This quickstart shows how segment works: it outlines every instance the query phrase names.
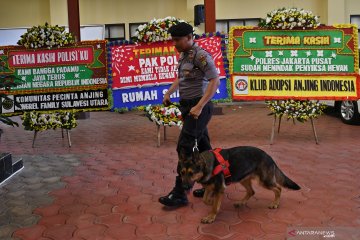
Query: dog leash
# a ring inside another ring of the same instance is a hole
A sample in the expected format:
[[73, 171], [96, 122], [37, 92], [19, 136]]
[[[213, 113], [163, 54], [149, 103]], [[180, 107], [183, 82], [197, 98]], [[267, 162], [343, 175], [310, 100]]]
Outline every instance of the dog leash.
[[199, 152], [198, 145], [197, 133], [198, 129], [198, 121], [199, 120], [195, 119], [195, 143], [193, 148], [193, 152], [197, 151], [198, 152]]

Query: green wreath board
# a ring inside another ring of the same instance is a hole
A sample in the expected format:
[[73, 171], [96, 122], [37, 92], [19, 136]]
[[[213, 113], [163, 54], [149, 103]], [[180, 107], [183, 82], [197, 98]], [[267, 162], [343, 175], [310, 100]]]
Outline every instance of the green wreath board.
[[[304, 122], [310, 120], [316, 143], [318, 144], [318, 139], [315, 126], [313, 120], [314, 118], [318, 118], [326, 107], [317, 100], [303, 100], [286, 99], [282, 100], [270, 100], [265, 102], [271, 112], [269, 115], [274, 115], [274, 121], [273, 123], [270, 144], [274, 143], [273, 142], [275, 131], [275, 125], [278, 117], [278, 133], [280, 132], [281, 120], [283, 116], [288, 120], [292, 119], [295, 124], [295, 121]], [[314, 15], [311, 11], [307, 11], [300, 9], [293, 8], [289, 9], [282, 8], [268, 13], [266, 18], [262, 19], [259, 24], [259, 27], [266, 30], [271, 29], [277, 29], [281, 30], [290, 29], [298, 29], [303, 30], [310, 29], [314, 29], [320, 26], [319, 17]]]
[[[43, 25], [35, 26], [29, 29], [21, 37], [17, 44], [22, 47], [9, 46], [1, 47], [0, 59], [4, 66], [0, 72], [7, 71], [15, 75], [16, 79], [20, 84], [14, 84], [10, 87], [5, 89], [6, 93], [10, 95], [12, 100], [11, 104], [6, 102], [2, 106], [2, 113], [10, 115], [24, 114], [21, 116], [23, 128], [28, 131], [34, 131], [33, 148], [38, 132], [49, 130], [61, 129], [64, 138], [64, 129], [67, 134], [69, 147], [71, 147], [70, 130], [77, 127], [77, 121], [75, 115], [76, 109], [71, 109], [64, 107], [61, 111], [59, 107], [61, 99], [54, 99], [57, 95], [65, 97], [73, 90], [78, 90], [77, 87], [63, 88], [60, 86], [52, 86], [57, 79], [53, 79], [53, 76], [59, 77], [63, 80], [75, 74], [81, 75], [81, 72], [86, 72], [86, 76], [90, 78], [90, 70], [86, 69], [91, 65], [78, 66], [78, 71], [76, 71], [77, 67], [72, 67], [68, 64], [62, 65], [59, 63], [72, 62], [76, 63], [76, 57], [86, 52], [74, 52], [85, 48], [93, 50], [93, 46], [83, 46], [81, 41], [78, 45], [84, 47], [76, 48], [73, 34], [65, 32], [65, 27], [55, 26], [46, 23]], [[99, 60], [102, 50], [97, 51], [94, 47], [94, 51], [98, 53], [94, 58], [93, 65], [94, 69], [104, 67], [104, 74], [106, 71], [106, 66]], [[25, 108], [29, 105], [36, 106], [34, 110]], [[85, 60], [86, 57], [93, 57], [83, 55], [78, 61]], [[48, 101], [52, 99], [55, 101], [60, 100], [52, 105]], [[76, 68], [71, 73], [67, 72], [70, 68]], [[66, 71], [62, 74], [53, 74], [59, 71]], [[98, 86], [94, 88], [90, 86], [94, 91], [98, 90]], [[76, 92], [77, 96], [86, 92]], [[29, 68], [30, 64], [34, 68]], [[105, 82], [105, 92], [107, 84]]]

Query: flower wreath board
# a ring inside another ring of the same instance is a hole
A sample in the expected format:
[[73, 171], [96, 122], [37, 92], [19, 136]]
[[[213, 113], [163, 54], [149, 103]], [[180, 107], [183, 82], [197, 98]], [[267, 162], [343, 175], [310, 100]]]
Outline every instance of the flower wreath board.
[[313, 120], [321, 114], [324, 107], [316, 101], [310, 100], [354, 100], [359, 99], [360, 95], [358, 51], [358, 32], [356, 26], [348, 24], [329, 26], [320, 26], [319, 18], [310, 11], [294, 8], [282, 8], [268, 13], [266, 18], [260, 21], [259, 27], [241, 26], [231, 28], [229, 36], [229, 57], [233, 100], [274, 100], [266, 103], [275, 117], [270, 142], [273, 142], [276, 119], [279, 116], [279, 124], [278, 131], [280, 131], [281, 117], [285, 115], [289, 119], [297, 120], [303, 122], [310, 119], [317, 144], [318, 140]]
[[63, 137], [63, 129], [67, 132], [69, 147], [71, 147], [71, 143], [69, 130], [77, 126], [75, 112], [80, 111], [109, 110], [107, 71], [106, 41], [87, 41], [76, 43], [72, 34], [66, 32], [64, 27], [50, 25], [46, 23], [43, 25], [35, 26], [27, 30], [18, 42], [19, 46], [0, 46], [0, 73], [14, 75], [18, 85], [9, 89], [0, 89], [7, 96], [11, 99], [1, 99], [0, 114], [9, 116], [23, 114], [22, 119], [25, 130], [34, 131], [33, 148], [38, 131], [61, 128]]
[[14, 74], [17, 78], [21, 80], [21, 84], [8, 90], [0, 89], [20, 105], [11, 104], [1, 105], [0, 114], [13, 115], [18, 115], [28, 111], [52, 112], [73, 110], [80, 111], [109, 110], [107, 73], [107, 65], [106, 42], [101, 40], [97, 41], [86, 41], [75, 43], [71, 34], [65, 32], [64, 27], [54, 26], [46, 24], [40, 26], [36, 26], [30, 29], [22, 36], [18, 43], [21, 46], [0, 46], [0, 62], [2, 67], [0, 71], [2, 73]]
[[[161, 104], [165, 93], [172, 83], [177, 77], [177, 68], [179, 55], [174, 46], [170, 36], [167, 32], [168, 28], [182, 20], [172, 17], [161, 19], [153, 20], [137, 29], [137, 38], [130, 42], [126, 41], [117, 41], [108, 43], [109, 60], [109, 80], [111, 88], [113, 100], [113, 110], [125, 109], [129, 109], [141, 106], [154, 105]], [[228, 62], [226, 56], [226, 46], [227, 36], [219, 33], [208, 33], [200, 36], [196, 36], [195, 42], [213, 56], [217, 68], [220, 76], [220, 86], [213, 99], [219, 101], [225, 101], [230, 99], [231, 93], [228, 84], [229, 73], [228, 70]], [[171, 95], [172, 102], [178, 102], [179, 98], [178, 92]]]

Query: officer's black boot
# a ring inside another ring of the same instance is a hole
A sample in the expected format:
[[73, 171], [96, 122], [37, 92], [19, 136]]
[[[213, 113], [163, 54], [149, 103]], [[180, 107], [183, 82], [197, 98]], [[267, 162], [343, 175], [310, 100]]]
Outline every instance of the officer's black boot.
[[175, 186], [171, 192], [167, 195], [159, 198], [159, 202], [166, 206], [177, 207], [182, 206], [187, 204], [188, 202], [187, 196], [182, 186], [181, 176], [177, 176], [176, 179]]
[[202, 198], [204, 196], [205, 190], [204, 188], [199, 188], [201, 189], [197, 189], [193, 191], [193, 196], [198, 198]]

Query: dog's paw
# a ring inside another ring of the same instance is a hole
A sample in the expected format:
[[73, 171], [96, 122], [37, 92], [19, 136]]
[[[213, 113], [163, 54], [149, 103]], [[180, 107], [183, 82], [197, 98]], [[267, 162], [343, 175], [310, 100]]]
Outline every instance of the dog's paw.
[[201, 219], [201, 223], [208, 224], [213, 223], [215, 221], [216, 215], [209, 215]]
[[277, 209], [279, 207], [279, 203], [272, 203], [267, 207], [270, 209]]

